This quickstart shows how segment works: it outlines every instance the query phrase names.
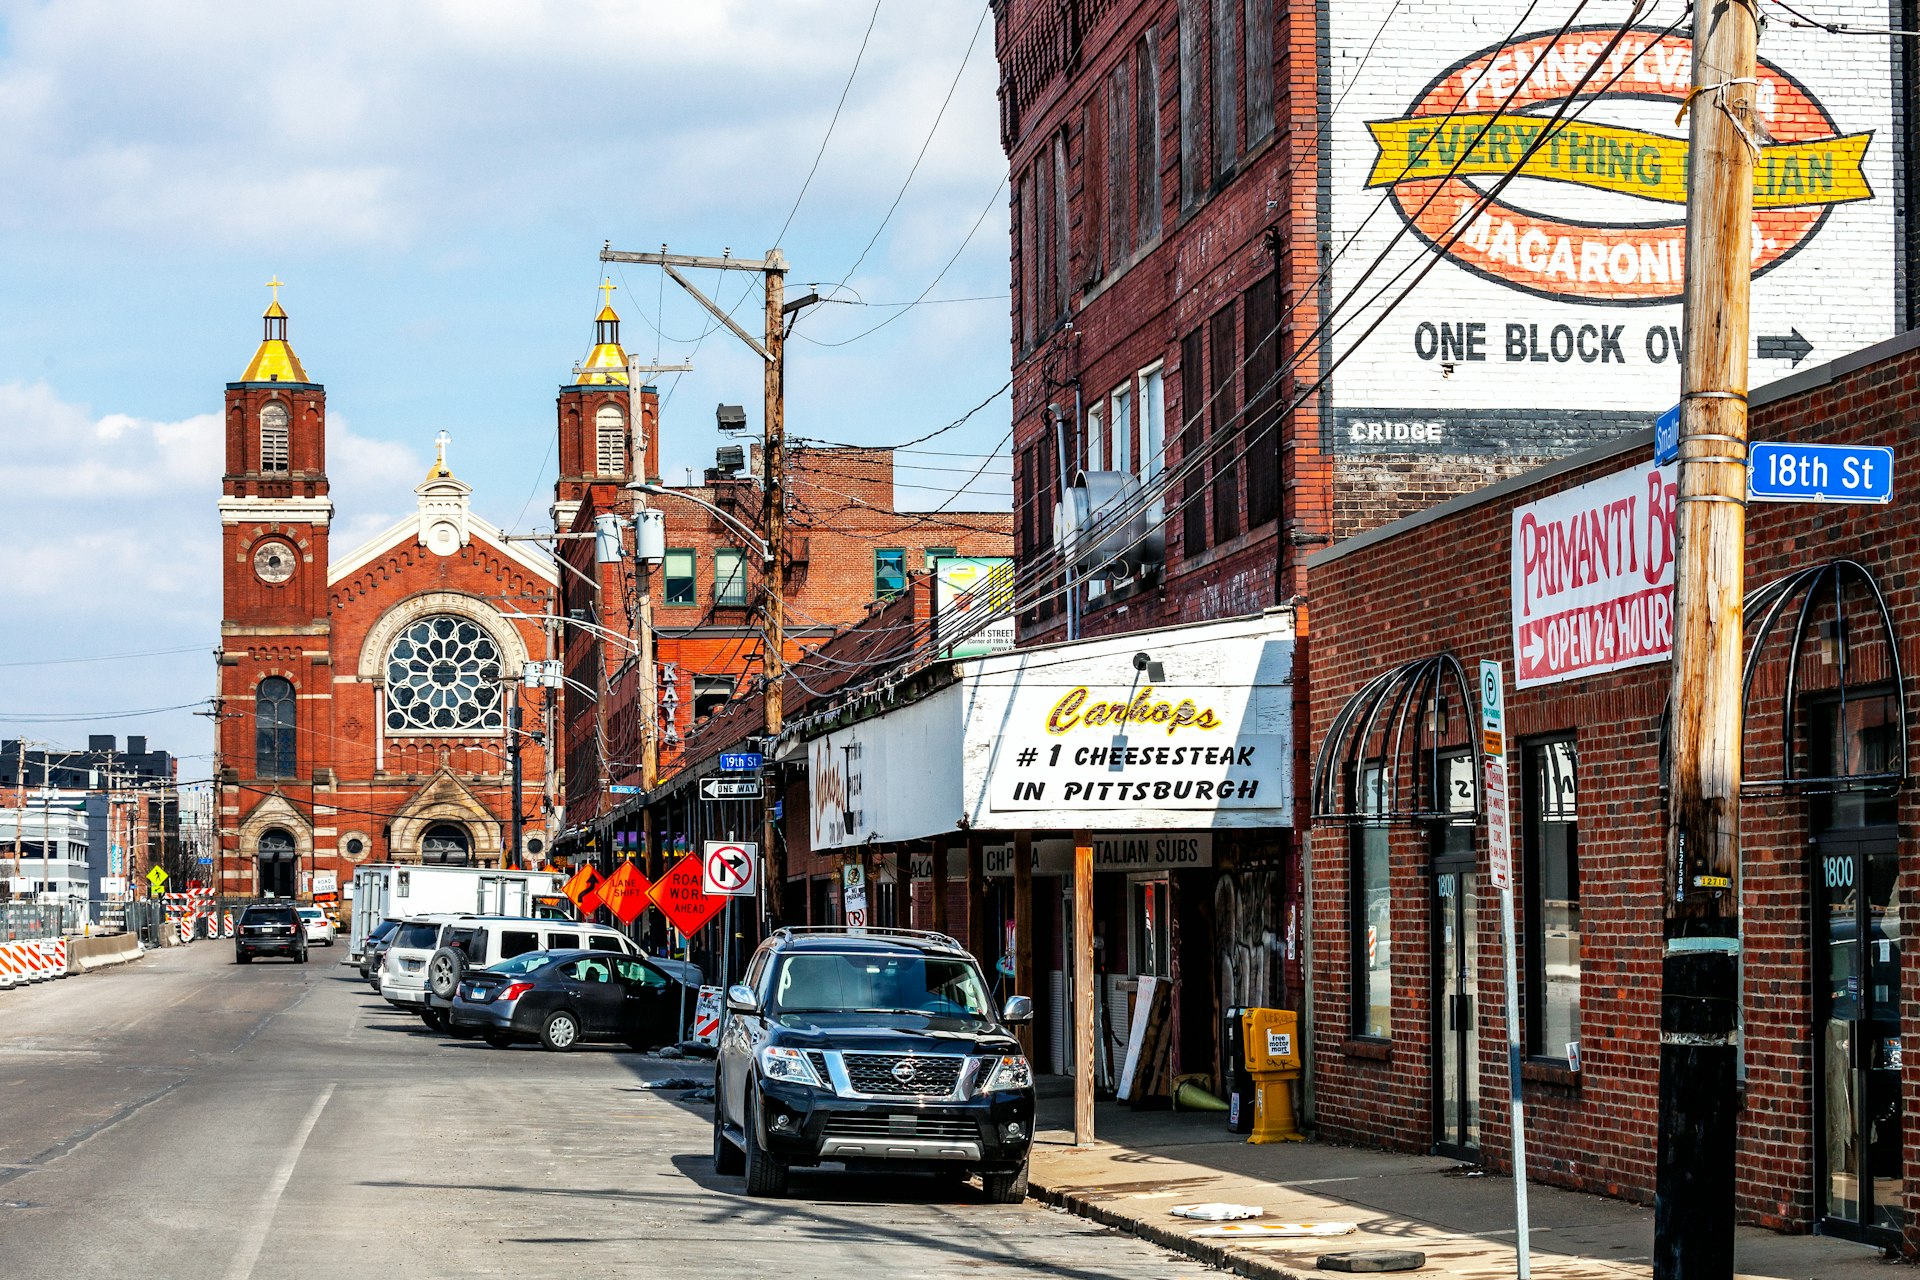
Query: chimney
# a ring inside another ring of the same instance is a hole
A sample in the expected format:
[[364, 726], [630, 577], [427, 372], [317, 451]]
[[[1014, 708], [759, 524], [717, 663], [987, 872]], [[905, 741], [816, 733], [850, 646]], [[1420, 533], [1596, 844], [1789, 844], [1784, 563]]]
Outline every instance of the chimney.
[[145, 755], [148, 751], [147, 740], [145, 736], [128, 735], [127, 740], [127, 754], [133, 756]]
[[659, 436], [660, 402], [657, 386], [643, 385], [636, 394], [638, 425], [644, 441], [642, 472], [648, 483], [660, 483], [660, 445]]

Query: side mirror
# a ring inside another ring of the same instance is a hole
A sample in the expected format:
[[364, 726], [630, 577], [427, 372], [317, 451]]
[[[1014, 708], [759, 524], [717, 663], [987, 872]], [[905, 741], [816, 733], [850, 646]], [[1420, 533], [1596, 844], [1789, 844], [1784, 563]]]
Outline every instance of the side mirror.
[[1006, 1023], [1012, 1024], [1032, 1022], [1033, 1017], [1033, 1007], [1031, 998], [1024, 995], [1015, 995], [1008, 998], [1004, 1007], [1002, 1019]]
[[744, 984], [735, 984], [728, 989], [726, 997], [729, 1013], [752, 1014], [758, 1012], [758, 1000], [752, 988]]

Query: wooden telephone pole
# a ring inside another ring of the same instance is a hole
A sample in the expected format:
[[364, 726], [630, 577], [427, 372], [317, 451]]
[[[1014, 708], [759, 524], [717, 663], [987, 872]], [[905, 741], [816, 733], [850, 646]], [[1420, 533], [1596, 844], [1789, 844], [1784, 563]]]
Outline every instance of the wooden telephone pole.
[[1756, 41], [1754, 0], [1710, 0], [1695, 7], [1688, 202], [1672, 684], [1671, 769], [1667, 840], [1654, 1265], [1655, 1280], [1725, 1280], [1733, 1275], [1737, 1028], [1740, 993], [1739, 891], [1744, 559], [1751, 231]]
[[[671, 254], [663, 246], [661, 252], [625, 252], [602, 247], [600, 261], [658, 266], [724, 326], [764, 360], [763, 524], [766, 546], [763, 662], [766, 750], [770, 751], [783, 726], [785, 554], [784, 483], [784, 343], [786, 316], [818, 299], [808, 296], [789, 306], [783, 301], [787, 262], [779, 248], [770, 249], [762, 260]], [[682, 274], [682, 268], [759, 272], [765, 283], [764, 339], [758, 341]], [[762, 882], [767, 919], [776, 924], [783, 919], [784, 857], [778, 844], [773, 787], [763, 787]]]

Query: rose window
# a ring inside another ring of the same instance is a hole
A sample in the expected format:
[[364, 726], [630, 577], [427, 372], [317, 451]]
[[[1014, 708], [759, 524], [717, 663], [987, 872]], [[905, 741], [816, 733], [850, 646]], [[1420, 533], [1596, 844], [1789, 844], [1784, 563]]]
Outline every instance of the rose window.
[[484, 630], [462, 617], [440, 616], [421, 620], [405, 628], [393, 646], [386, 667], [387, 702], [386, 727], [394, 731], [462, 732], [499, 729], [502, 724], [500, 688], [501, 660], [497, 644]]

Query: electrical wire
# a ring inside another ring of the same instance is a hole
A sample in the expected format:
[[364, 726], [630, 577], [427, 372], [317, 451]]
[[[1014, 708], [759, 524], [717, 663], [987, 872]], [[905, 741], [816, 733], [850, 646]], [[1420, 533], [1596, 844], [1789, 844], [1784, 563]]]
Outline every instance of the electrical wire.
[[195, 652], [211, 652], [212, 646], [203, 643], [177, 647], [82, 657], [73, 657], [46, 659], [0, 661], [0, 668], [39, 667], [43, 666], [84, 664], [173, 655]]
[[1773, 0], [1774, 4], [1798, 20], [1783, 21], [1783, 25], [1796, 28], [1821, 30], [1830, 34], [1846, 36], [1861, 36], [1920, 37], [1920, 31], [1886, 28], [1861, 27], [1850, 24], [1825, 21], [1811, 17], [1782, 0]]

